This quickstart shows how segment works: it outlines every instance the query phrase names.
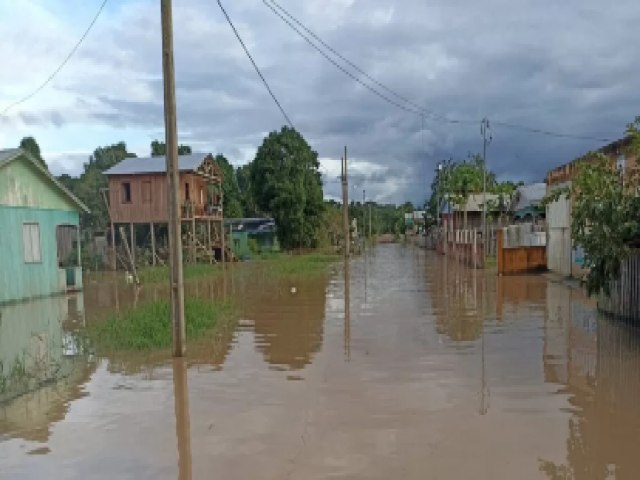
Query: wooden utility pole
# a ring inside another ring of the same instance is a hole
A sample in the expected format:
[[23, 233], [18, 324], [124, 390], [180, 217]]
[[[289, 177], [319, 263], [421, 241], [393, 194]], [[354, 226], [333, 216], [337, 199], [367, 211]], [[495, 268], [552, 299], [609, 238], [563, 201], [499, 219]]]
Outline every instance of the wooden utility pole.
[[166, 166], [168, 186], [168, 217], [170, 283], [173, 344], [173, 357], [183, 357], [186, 352], [186, 343], [183, 272], [181, 228], [179, 200], [179, 181], [177, 139], [177, 131], [173, 45], [172, 10], [172, 0], [161, 0], [162, 48], [162, 56], [164, 87], [164, 101], [166, 156]]
[[372, 206], [370, 202], [369, 205], [369, 227], [368, 231], [369, 235], [369, 239], [373, 238], [372, 237]]
[[348, 208], [348, 185], [347, 162], [347, 148], [345, 145], [344, 152], [344, 156], [342, 160], [342, 185], [343, 207], [343, 230], [344, 246], [343, 250], [345, 258], [347, 262], [350, 254], [350, 232]]

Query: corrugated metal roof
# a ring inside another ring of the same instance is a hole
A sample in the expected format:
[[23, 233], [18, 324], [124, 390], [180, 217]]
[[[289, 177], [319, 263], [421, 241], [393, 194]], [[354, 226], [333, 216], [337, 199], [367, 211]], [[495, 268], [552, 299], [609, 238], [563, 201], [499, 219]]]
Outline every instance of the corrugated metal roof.
[[517, 211], [529, 207], [539, 205], [545, 196], [546, 194], [546, 183], [542, 182], [535, 183], [518, 187], [516, 191], [515, 200], [511, 210]]
[[[166, 156], [159, 156], [157, 157], [138, 157], [125, 159], [106, 171], [105, 175], [147, 174], [146, 173], [166, 173]], [[204, 153], [195, 153], [187, 155], [178, 155], [179, 171], [192, 171], [197, 169], [202, 163], [205, 158], [208, 154]]]

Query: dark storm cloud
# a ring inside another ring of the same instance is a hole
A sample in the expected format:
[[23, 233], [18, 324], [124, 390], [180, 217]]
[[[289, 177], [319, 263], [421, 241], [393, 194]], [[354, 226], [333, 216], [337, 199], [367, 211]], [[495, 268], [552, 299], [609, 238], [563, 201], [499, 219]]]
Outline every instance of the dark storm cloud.
[[[339, 51], [386, 85], [413, 101], [450, 118], [473, 120], [472, 124], [451, 124], [426, 116], [424, 132], [421, 119], [388, 104], [332, 66], [259, 2], [228, 2], [227, 9], [288, 114], [322, 158], [338, 159], [345, 144], [350, 146], [350, 158], [382, 167], [372, 172], [354, 172], [374, 195], [397, 201], [422, 199], [438, 161], [445, 158], [463, 159], [482, 150], [479, 122], [482, 117], [556, 131], [615, 138], [623, 133], [624, 125], [638, 113], [640, 64], [635, 61], [635, 30], [640, 17], [640, 7], [635, 1], [625, 0], [604, 4], [595, 0], [574, 0], [547, 4], [531, 1], [489, 0], [484, 2], [437, 0], [311, 0], [304, 2], [281, 0], [282, 4]], [[181, 138], [226, 154], [235, 161], [244, 161], [268, 131], [280, 128], [284, 122], [213, 1], [192, 0], [175, 5], [176, 73], [179, 123]], [[160, 132], [162, 128], [162, 91], [157, 8], [153, 5], [133, 13], [121, 27], [110, 25], [104, 44], [117, 53], [112, 66], [133, 73], [131, 79], [148, 94], [142, 98], [120, 98], [113, 94], [99, 96], [90, 117], [116, 127], [133, 126]], [[526, 133], [494, 124], [487, 162], [500, 178], [541, 180], [547, 170], [601, 145], [599, 141], [570, 140]], [[101, 46], [94, 42], [83, 55], [97, 56]], [[326, 191], [337, 196], [340, 187], [329, 181]], [[77, 91], [87, 94], [93, 86], [77, 84]]]

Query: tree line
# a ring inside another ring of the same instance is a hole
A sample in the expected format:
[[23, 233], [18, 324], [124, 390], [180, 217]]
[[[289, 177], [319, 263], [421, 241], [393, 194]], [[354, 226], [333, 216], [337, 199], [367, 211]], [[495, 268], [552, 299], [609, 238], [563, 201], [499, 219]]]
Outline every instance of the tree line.
[[[223, 209], [227, 218], [255, 217], [272, 216], [276, 222], [280, 244], [286, 249], [301, 248], [311, 248], [338, 243], [342, 237], [342, 221], [341, 204], [333, 201], [325, 201], [318, 155], [296, 129], [285, 126], [279, 130], [269, 133], [259, 147], [253, 160], [245, 165], [234, 167], [224, 154], [218, 153], [215, 158], [223, 173]], [[135, 158], [136, 154], [128, 150], [125, 141], [96, 148], [83, 165], [81, 173], [76, 178], [65, 173], [56, 178], [88, 207], [90, 212], [81, 214], [82, 230], [97, 231], [106, 229], [109, 224], [109, 217], [103, 194], [108, 187], [107, 178], [104, 172], [126, 158]], [[391, 233], [395, 234], [404, 233], [404, 213], [413, 211], [413, 205], [408, 203], [401, 206], [352, 202], [349, 208], [351, 218], [355, 218], [360, 226], [365, 222], [364, 232], [368, 233], [369, 213], [371, 209], [371, 230], [373, 234]], [[20, 144], [21, 148], [28, 151], [38, 162], [47, 167], [34, 137], [25, 137]], [[154, 140], [150, 144], [150, 156], [163, 156], [166, 152], [165, 142]], [[192, 154], [191, 146], [181, 144], [177, 150], [180, 155]]]
[[517, 188], [525, 183], [508, 181], [501, 182], [497, 181], [495, 173], [489, 169], [485, 169], [485, 162], [480, 154], [470, 155], [465, 159], [460, 161], [450, 159], [443, 161], [435, 171], [435, 175], [431, 185], [431, 195], [426, 205], [427, 219], [432, 225], [436, 223], [439, 215], [446, 203], [462, 212], [462, 222], [463, 228], [467, 229], [467, 204], [471, 195], [484, 193], [486, 186], [486, 193], [497, 195], [494, 199], [487, 200], [487, 212], [498, 212], [498, 216], [502, 217], [508, 210]]

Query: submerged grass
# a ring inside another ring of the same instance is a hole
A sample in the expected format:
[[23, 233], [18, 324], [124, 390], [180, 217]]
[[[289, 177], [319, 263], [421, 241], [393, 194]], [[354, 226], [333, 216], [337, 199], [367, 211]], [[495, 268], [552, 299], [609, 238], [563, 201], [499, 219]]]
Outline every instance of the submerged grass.
[[[206, 277], [210, 278], [222, 275], [222, 269], [219, 265], [203, 264], [189, 264], [184, 266], [183, 273], [184, 279], [188, 279]], [[169, 278], [169, 270], [168, 266], [150, 266], [141, 269], [137, 272], [141, 283], [144, 284], [166, 282]]]
[[339, 260], [339, 255], [319, 253], [313, 253], [301, 255], [290, 255], [284, 254], [264, 260], [259, 260], [259, 263], [263, 265], [267, 273], [274, 276], [280, 276], [297, 275], [308, 276], [322, 274], [326, 272], [329, 266]]
[[[267, 274], [275, 276], [300, 275], [304, 276], [321, 274], [327, 271], [327, 267], [341, 258], [337, 254], [314, 252], [303, 254], [273, 253], [265, 253], [255, 256], [252, 261], [236, 263], [232, 268], [242, 270], [251, 270], [254, 265], [260, 265]], [[215, 278], [223, 275], [222, 265], [198, 264], [189, 264], [184, 267], [184, 280], [199, 278]], [[166, 282], [169, 278], [169, 270], [167, 266], [145, 267], [138, 272], [141, 283], [148, 284]]]
[[[87, 337], [99, 353], [119, 351], [134, 351], [169, 348], [172, 342], [172, 327], [170, 319], [170, 305], [168, 301], [163, 300], [131, 308], [119, 314], [113, 314], [105, 320], [90, 325], [87, 329]], [[228, 324], [233, 318], [233, 307], [227, 303], [214, 303], [195, 298], [185, 299], [185, 311], [187, 340], [193, 340], [213, 332], [219, 327]]]

